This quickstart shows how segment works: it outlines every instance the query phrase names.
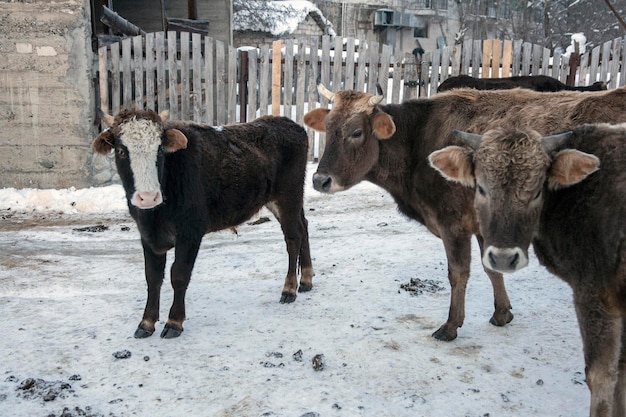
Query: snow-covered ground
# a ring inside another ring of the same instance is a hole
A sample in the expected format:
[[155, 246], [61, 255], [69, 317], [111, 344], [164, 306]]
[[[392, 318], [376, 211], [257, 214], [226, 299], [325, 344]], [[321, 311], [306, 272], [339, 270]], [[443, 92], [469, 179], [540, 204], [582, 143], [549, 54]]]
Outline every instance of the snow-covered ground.
[[[569, 287], [545, 271], [534, 259], [529, 267], [506, 278], [515, 319], [503, 329], [488, 324], [493, 309], [492, 289], [480, 265], [476, 245], [467, 295], [465, 323], [454, 342], [438, 342], [430, 336], [446, 319], [449, 300], [446, 263], [442, 243], [421, 226], [399, 215], [390, 197], [379, 188], [365, 183], [337, 195], [323, 195], [310, 189], [309, 178], [305, 200], [315, 272], [314, 289], [287, 306], [278, 303], [288, 260], [277, 221], [240, 226], [236, 235], [229, 230], [205, 236], [188, 291], [185, 330], [178, 339], [134, 339], [132, 335], [142, 316], [146, 293], [141, 248], [136, 227], [128, 216], [121, 186], [76, 190], [0, 190], [0, 310], [3, 325], [0, 340], [0, 416], [27, 417], [63, 416], [259, 416], [310, 417], [351, 416], [393, 417], [416, 416], [490, 417], [523, 416], [588, 416], [589, 395], [584, 380], [584, 365], [580, 339]], [[162, 293], [160, 333], [171, 302], [172, 290], [165, 284]], [[316, 168], [310, 164], [309, 177]]]

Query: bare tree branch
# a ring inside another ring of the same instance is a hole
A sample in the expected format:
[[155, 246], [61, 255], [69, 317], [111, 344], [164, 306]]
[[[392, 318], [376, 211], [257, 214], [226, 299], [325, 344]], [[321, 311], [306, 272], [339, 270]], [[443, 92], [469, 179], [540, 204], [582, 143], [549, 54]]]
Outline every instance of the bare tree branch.
[[617, 11], [612, 5], [609, 0], [605, 0], [605, 2], [616, 18], [620, 23], [622, 27], [626, 30], [626, 23], [622, 17], [621, 17]]

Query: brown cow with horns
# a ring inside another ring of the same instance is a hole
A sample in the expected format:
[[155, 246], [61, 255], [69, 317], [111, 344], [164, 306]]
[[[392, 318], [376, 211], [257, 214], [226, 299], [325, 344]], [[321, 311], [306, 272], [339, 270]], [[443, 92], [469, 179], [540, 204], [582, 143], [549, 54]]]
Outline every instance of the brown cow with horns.
[[619, 125], [583, 125], [563, 134], [544, 137], [532, 130], [491, 130], [482, 135], [461, 132], [457, 133], [469, 147], [450, 146], [429, 155], [430, 163], [448, 179], [475, 189], [474, 206], [476, 210], [485, 247], [482, 261], [486, 268], [506, 273], [517, 271], [528, 264], [528, 249], [531, 243], [540, 262], [572, 287], [576, 312], [582, 336], [587, 384], [591, 392], [590, 417], [626, 417], [626, 123]]
[[[398, 104], [380, 105], [383, 96], [349, 90], [339, 91], [333, 94], [321, 85], [319, 91], [332, 102], [332, 110], [320, 108], [311, 111], [304, 116], [305, 124], [319, 131], [326, 132], [326, 147], [313, 178], [315, 190], [328, 193], [345, 190], [365, 179], [389, 191], [403, 214], [422, 223], [434, 234], [442, 239], [448, 261], [448, 276], [451, 287], [451, 299], [448, 320], [432, 335], [439, 340], [454, 340], [464, 320], [466, 286], [469, 277], [472, 235], [476, 235], [482, 252], [483, 241], [473, 207], [473, 191], [447, 181], [427, 163], [429, 154], [446, 146], [461, 144], [452, 134], [454, 128], [478, 133], [492, 127], [533, 125], [542, 134], [556, 133], [586, 122], [626, 122], [626, 88], [581, 94], [577, 92], [559, 92], [547, 94], [524, 89], [486, 91], [469, 89], [454, 90], [438, 94], [430, 98], [411, 100]], [[513, 319], [511, 308], [501, 273], [485, 269], [493, 285], [495, 310], [490, 322], [502, 327]]]
[[107, 115], [103, 119], [110, 127], [95, 138], [91, 147], [96, 153], [107, 154], [114, 149], [116, 166], [126, 193], [129, 210], [139, 229], [144, 253], [148, 295], [144, 314], [134, 336], [142, 339], [153, 334], [159, 315], [159, 300], [168, 250], [175, 247], [175, 259], [171, 268], [171, 280], [174, 296], [168, 319], [160, 337], [171, 338], [181, 335], [185, 315], [185, 296], [199, 248], [204, 234], [236, 226], [250, 218], [265, 205], [275, 214], [281, 226], [288, 252], [288, 267], [280, 303], [290, 303], [296, 300], [298, 264], [301, 272], [300, 291], [309, 291], [312, 287], [313, 268], [311, 262], [307, 225], [303, 207], [304, 182], [307, 160], [308, 141], [306, 130], [288, 118], [267, 116], [248, 123], [219, 127], [180, 121], [166, 121], [167, 111], [157, 115], [153, 110], [123, 110], [114, 117]]

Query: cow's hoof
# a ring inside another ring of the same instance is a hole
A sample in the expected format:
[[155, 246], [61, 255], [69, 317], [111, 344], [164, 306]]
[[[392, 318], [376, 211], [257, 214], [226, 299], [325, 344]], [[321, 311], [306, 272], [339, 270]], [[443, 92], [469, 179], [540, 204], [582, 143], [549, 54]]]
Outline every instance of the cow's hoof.
[[148, 331], [139, 327], [138, 327], [135, 332], [134, 335], [135, 338], [145, 338], [150, 337], [153, 333], [153, 331]]
[[307, 292], [311, 291], [312, 287], [312, 285], [302, 284], [299, 287], [298, 292]]
[[440, 327], [437, 331], [436, 331], [431, 335], [436, 339], [442, 341], [451, 341], [457, 338], [457, 331], [451, 332], [447, 330], [445, 325]]
[[170, 339], [179, 337], [182, 333], [183, 329], [180, 329], [180, 330], [169, 327], [166, 326], [161, 333], [160, 337], [166, 339]]
[[491, 317], [489, 321], [491, 325], [502, 327], [500, 326], [504, 326], [513, 320], [514, 316], [510, 311], [511, 310], [505, 310], [507, 311], [499, 312], [494, 312], [493, 316]]
[[293, 303], [296, 299], [296, 295], [288, 294], [282, 294], [280, 301], [281, 304], [289, 303]]

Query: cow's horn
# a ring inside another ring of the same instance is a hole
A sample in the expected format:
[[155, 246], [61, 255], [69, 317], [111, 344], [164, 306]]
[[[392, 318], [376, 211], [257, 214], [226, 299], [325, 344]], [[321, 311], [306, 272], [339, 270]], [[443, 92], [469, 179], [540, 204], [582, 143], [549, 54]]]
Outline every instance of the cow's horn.
[[369, 98], [368, 104], [373, 107], [380, 103], [383, 99], [384, 97], [383, 90], [379, 82], [377, 82], [376, 85], [377, 90], [377, 94]]
[[335, 94], [328, 90], [324, 85], [320, 83], [318, 86], [318, 91], [320, 94], [331, 102], [333, 102], [335, 95]]
[[568, 131], [563, 133], [547, 136], [542, 137], [541, 141], [544, 149], [548, 154], [550, 153], [565, 143], [572, 135], [572, 131]]
[[454, 129], [453, 134], [473, 149], [475, 150], [479, 147], [482, 140], [482, 135], [461, 131]]

